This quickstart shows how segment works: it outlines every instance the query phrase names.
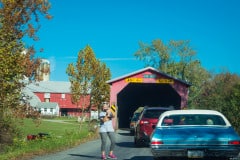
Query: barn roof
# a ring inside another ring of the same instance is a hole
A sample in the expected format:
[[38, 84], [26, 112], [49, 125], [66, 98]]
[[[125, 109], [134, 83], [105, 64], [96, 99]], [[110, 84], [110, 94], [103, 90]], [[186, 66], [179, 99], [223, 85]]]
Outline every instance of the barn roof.
[[30, 89], [26, 88], [24, 88], [23, 91], [23, 95], [29, 98], [28, 100], [30, 104], [30, 106], [35, 107], [36, 107], [36, 105], [40, 102], [42, 101], [39, 99], [40, 98], [36, 96]]
[[54, 81], [39, 81], [41, 82], [32, 83], [26, 86], [27, 88], [33, 92], [52, 93], [70, 93], [71, 82], [70, 84], [70, 82]]
[[106, 82], [111, 85], [113, 83], [117, 81], [119, 81], [128, 77], [130, 77], [134, 75], [136, 75], [143, 72], [148, 71], [149, 71], [149, 70], [154, 72], [158, 74], [160, 74], [171, 79], [173, 79], [187, 85], [187, 86], [191, 86], [191, 84], [190, 84], [185, 81], [178, 79], [167, 74], [163, 72], [161, 72], [156, 69], [152, 67], [148, 67], [141, 69], [130, 73], [116, 78], [112, 79]]

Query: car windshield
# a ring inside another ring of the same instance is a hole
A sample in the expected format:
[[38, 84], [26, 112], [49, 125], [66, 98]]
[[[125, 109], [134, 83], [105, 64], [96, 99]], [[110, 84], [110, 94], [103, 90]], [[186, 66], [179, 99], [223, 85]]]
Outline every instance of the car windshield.
[[171, 115], [164, 118], [161, 124], [162, 126], [175, 125], [226, 125], [225, 121], [224, 120], [221, 116], [217, 115], [198, 114], [197, 114], [188, 114], [184, 115]]
[[165, 111], [163, 110], [159, 110], [155, 109], [153, 110], [146, 110], [143, 116], [145, 118], [159, 118], [159, 116]]
[[131, 121], [137, 121], [140, 115], [140, 113], [135, 113], [132, 118]]

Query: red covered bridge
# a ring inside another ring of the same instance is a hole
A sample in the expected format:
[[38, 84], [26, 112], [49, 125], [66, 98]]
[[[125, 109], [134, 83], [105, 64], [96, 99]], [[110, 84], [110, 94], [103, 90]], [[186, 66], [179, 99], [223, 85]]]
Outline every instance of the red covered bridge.
[[151, 67], [145, 68], [118, 78], [107, 81], [107, 83], [111, 85], [110, 99], [110, 103], [118, 106], [118, 112], [117, 117], [118, 121], [116, 124], [120, 128], [129, 128], [129, 119], [132, 115], [135, 110], [139, 107], [145, 106], [149, 106], [158, 107], [156, 106], [167, 107], [172, 106], [176, 109], [182, 109], [187, 107], [188, 91], [190, 84], [183, 81], [170, 76], [155, 69]]

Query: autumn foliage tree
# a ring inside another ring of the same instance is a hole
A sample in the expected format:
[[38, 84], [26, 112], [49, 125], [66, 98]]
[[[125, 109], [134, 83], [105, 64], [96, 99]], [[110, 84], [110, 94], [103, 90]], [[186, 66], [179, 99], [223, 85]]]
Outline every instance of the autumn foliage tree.
[[92, 82], [91, 93], [91, 104], [97, 107], [98, 110], [102, 109], [101, 108], [102, 102], [107, 101], [105, 102], [109, 102], [110, 98], [110, 85], [105, 82], [111, 78], [111, 74], [109, 68], [107, 68], [106, 64], [101, 62], [98, 59], [95, 67], [94, 70], [94, 77]]
[[[72, 102], [77, 105], [77, 108], [80, 108], [82, 112], [81, 116], [82, 118], [80, 119], [83, 119], [85, 109], [92, 106], [88, 106], [87, 107], [87, 102], [85, 98], [90, 95], [90, 98], [91, 104], [97, 105], [101, 103], [103, 101], [108, 100], [109, 96], [109, 86], [104, 83], [110, 78], [110, 72], [106, 65], [97, 60], [93, 51], [91, 47], [90, 46], [86, 46], [83, 50], [79, 51], [78, 56], [76, 63], [72, 63], [67, 66], [66, 73], [67, 73], [69, 77], [69, 81], [71, 82], [71, 92]], [[82, 120], [80, 123], [80, 130], [81, 128], [81, 124]]]
[[1, 85], [0, 94], [0, 143], [3, 144], [7, 143], [11, 143], [13, 137], [16, 132], [16, 128], [14, 125], [14, 117], [24, 117], [26, 112], [27, 106], [21, 99], [22, 90], [24, 86], [23, 80], [27, 77], [31, 80], [34, 79], [34, 75], [37, 68], [39, 64], [39, 60], [34, 58], [34, 54], [35, 52], [33, 46], [27, 46], [23, 43], [22, 39], [27, 36], [36, 40], [37, 40], [36, 32], [39, 28], [39, 14], [45, 15], [47, 18], [51, 18], [47, 11], [49, 10], [50, 5], [47, 0], [1, 0], [0, 3], [0, 69], [0, 87]]

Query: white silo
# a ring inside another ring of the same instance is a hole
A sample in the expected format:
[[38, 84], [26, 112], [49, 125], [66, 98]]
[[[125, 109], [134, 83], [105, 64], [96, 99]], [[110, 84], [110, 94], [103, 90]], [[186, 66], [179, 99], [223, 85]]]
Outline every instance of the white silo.
[[41, 62], [38, 70], [37, 71], [37, 75], [39, 78], [39, 80], [44, 81], [49, 81], [50, 79], [50, 62], [46, 59], [41, 59]]

